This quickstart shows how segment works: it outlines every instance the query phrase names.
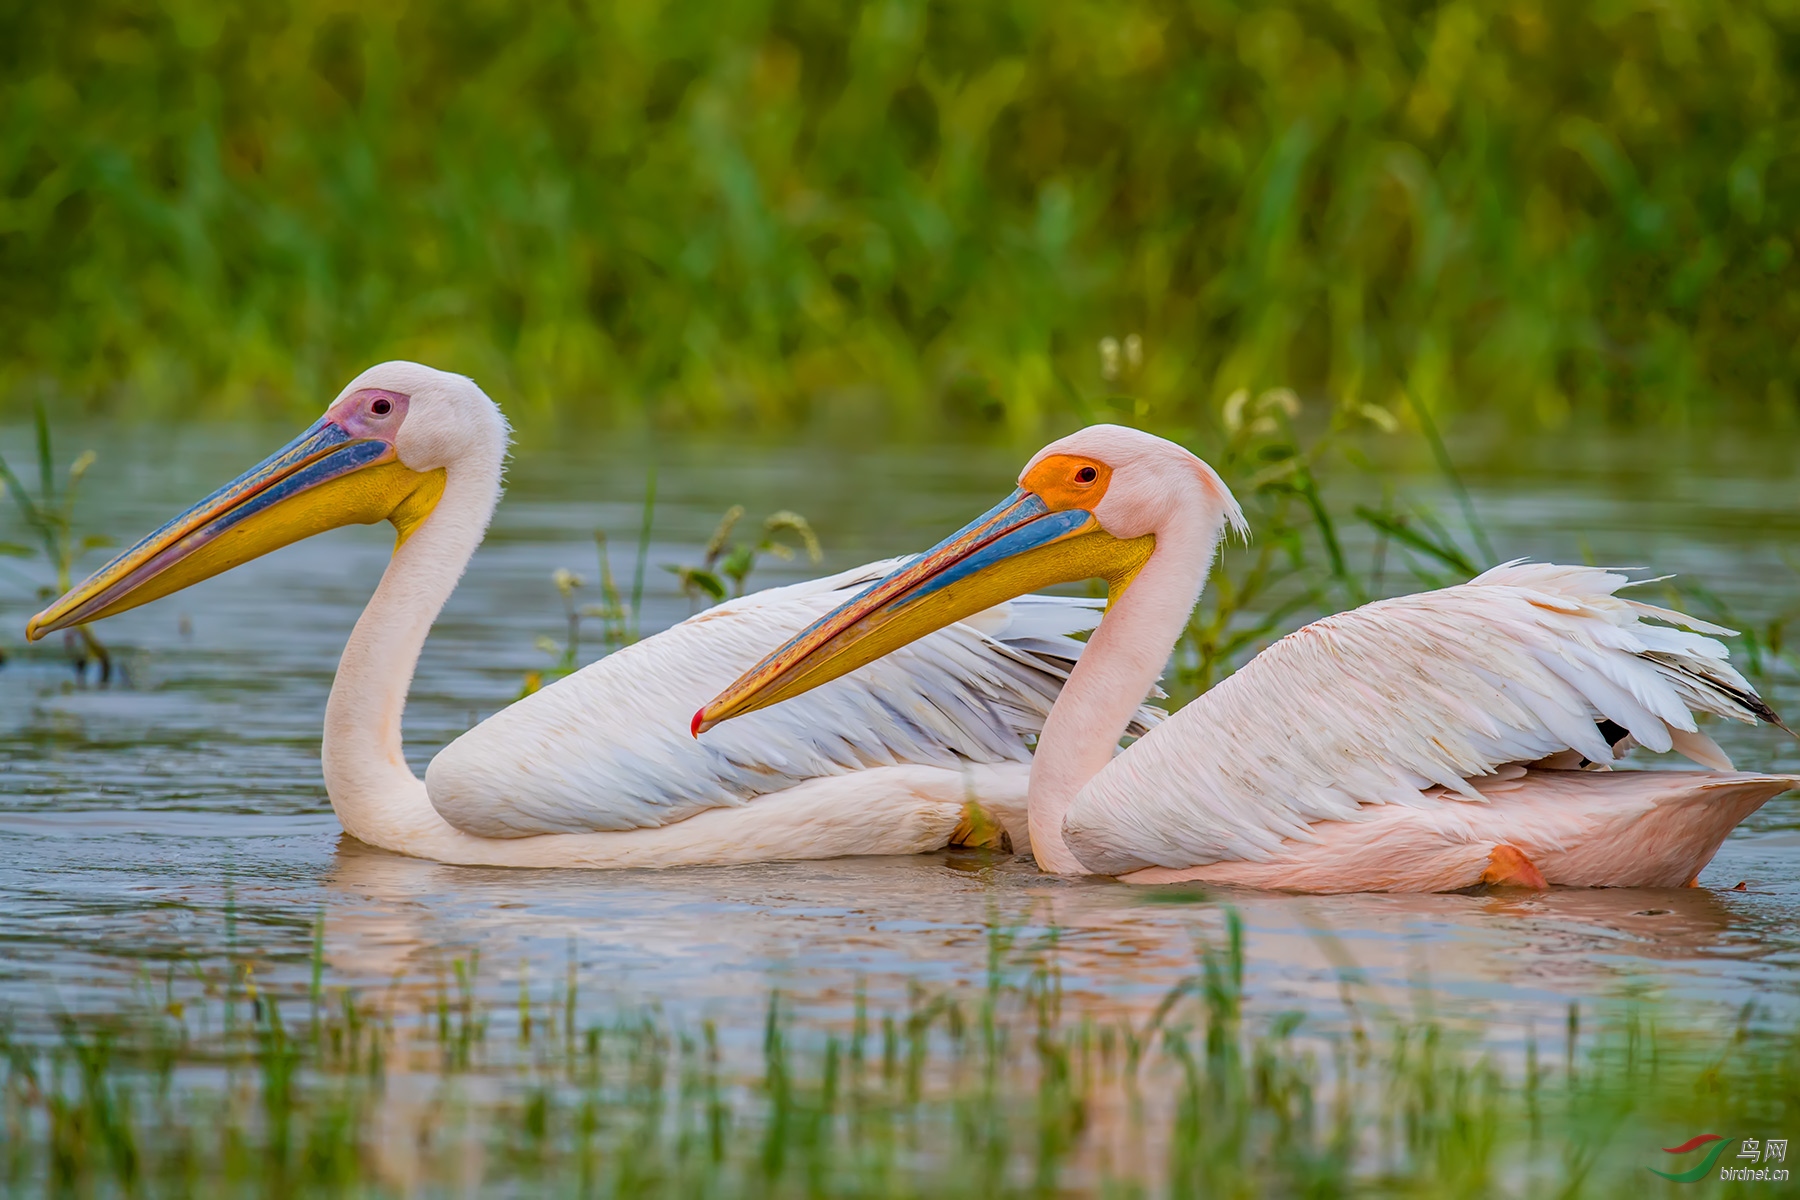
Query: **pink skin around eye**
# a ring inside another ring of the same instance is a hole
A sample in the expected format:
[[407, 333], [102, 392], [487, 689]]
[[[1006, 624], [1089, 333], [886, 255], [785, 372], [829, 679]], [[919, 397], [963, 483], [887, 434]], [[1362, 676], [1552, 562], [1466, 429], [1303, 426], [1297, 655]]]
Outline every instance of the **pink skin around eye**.
[[[384, 389], [362, 389], [345, 397], [330, 409], [326, 417], [355, 437], [370, 437], [391, 439], [405, 416], [409, 402], [408, 395]], [[376, 402], [385, 399], [390, 403], [390, 411], [384, 414], [374, 412]]]

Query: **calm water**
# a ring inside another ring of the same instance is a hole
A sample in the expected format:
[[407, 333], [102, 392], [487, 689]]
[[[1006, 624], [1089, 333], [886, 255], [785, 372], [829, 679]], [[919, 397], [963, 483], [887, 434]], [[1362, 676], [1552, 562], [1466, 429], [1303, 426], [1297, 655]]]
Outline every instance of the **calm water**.
[[[333, 974], [372, 985], [433, 975], [449, 957], [480, 952], [485, 986], [515, 995], [519, 971], [549, 982], [573, 956], [589, 1001], [653, 1002], [748, 1030], [762, 1020], [762, 994], [778, 986], [803, 1008], [840, 1014], [859, 985], [878, 1003], [902, 1003], [908, 989], [980, 978], [990, 922], [1019, 926], [1026, 941], [1055, 928], [1066, 983], [1103, 1005], [1146, 1006], [1192, 968], [1195, 934], [1218, 929], [1219, 910], [1190, 894], [1039, 877], [1028, 864], [976, 853], [662, 872], [495, 871], [444, 867], [373, 852], [341, 837], [318, 778], [318, 728], [338, 650], [383, 566], [392, 536], [384, 527], [339, 530], [100, 627], [122, 654], [129, 682], [106, 690], [73, 686], [54, 655], [18, 653], [31, 599], [18, 577], [0, 579], [0, 641], [14, 656], [0, 674], [0, 1003], [19, 1016], [105, 1004], [173, 959], [248, 955], [265, 981], [303, 978], [318, 913]], [[1696, 891], [1556, 893], [1528, 898], [1232, 896], [1250, 929], [1251, 995], [1257, 1008], [1338, 1012], [1344, 967], [1354, 967], [1364, 1002], [1435, 1006], [1517, 1027], [1558, 1023], [1569, 1002], [1655, 991], [1731, 1011], [1750, 999], [1785, 1014], [1800, 989], [1800, 799], [1775, 800], [1730, 838]], [[832, 568], [924, 546], [1005, 492], [1023, 454], [1007, 450], [867, 452], [703, 444], [659, 445], [584, 437], [521, 447], [496, 525], [427, 646], [406, 718], [410, 753], [420, 770], [435, 748], [515, 695], [523, 673], [547, 662], [533, 640], [562, 632], [550, 571], [566, 565], [594, 578], [593, 528], [613, 535], [616, 571], [627, 575], [647, 460], [663, 464], [652, 564], [693, 560], [723, 507], [796, 508], [816, 521]], [[1473, 488], [1502, 554], [1592, 558], [1699, 575], [1745, 615], [1764, 621], [1796, 603], [1791, 555], [1800, 520], [1784, 452], [1756, 440], [1658, 449], [1547, 438], [1472, 457]], [[134, 538], [285, 439], [284, 429], [93, 431], [102, 459], [83, 509], [87, 527]], [[1775, 732], [1731, 728], [1721, 738], [1742, 766], [1800, 770], [1795, 744]], [[689, 611], [667, 572], [651, 570], [646, 626], [663, 627]], [[757, 581], [779, 583], [794, 570], [776, 562]]]

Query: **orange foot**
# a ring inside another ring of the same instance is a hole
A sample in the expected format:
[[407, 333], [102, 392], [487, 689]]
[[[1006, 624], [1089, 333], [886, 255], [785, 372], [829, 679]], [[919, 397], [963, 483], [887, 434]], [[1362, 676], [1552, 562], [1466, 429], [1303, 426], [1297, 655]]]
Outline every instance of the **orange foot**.
[[1526, 855], [1513, 845], [1504, 843], [1495, 846], [1490, 854], [1489, 863], [1479, 879], [1480, 883], [1489, 885], [1518, 887], [1542, 890], [1549, 886], [1542, 874]]
[[1010, 837], [1006, 829], [976, 801], [970, 800], [965, 804], [961, 819], [952, 834], [949, 844], [953, 846], [961, 846], [987, 848], [1010, 854], [1013, 849]]

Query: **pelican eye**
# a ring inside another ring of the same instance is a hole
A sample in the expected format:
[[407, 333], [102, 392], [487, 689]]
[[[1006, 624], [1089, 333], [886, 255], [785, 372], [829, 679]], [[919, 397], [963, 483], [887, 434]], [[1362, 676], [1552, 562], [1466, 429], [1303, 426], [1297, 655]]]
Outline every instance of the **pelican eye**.
[[371, 411], [378, 416], [386, 416], [391, 410], [392, 406], [391, 401], [385, 398], [378, 398], [371, 404]]
[[1097, 473], [1094, 467], [1090, 466], [1083, 466], [1076, 472], [1074, 477], [1076, 482], [1084, 484], [1092, 483], [1097, 477]]

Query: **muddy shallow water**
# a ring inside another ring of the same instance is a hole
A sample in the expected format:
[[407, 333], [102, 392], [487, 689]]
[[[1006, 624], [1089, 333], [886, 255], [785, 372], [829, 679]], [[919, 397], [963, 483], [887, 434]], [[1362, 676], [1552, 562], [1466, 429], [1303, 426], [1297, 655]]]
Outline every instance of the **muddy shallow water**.
[[[996, 924], [1028, 943], [1054, 932], [1065, 985], [1102, 1005], [1149, 1006], [1194, 966], [1194, 941], [1219, 929], [1220, 909], [1195, 892], [1040, 877], [1027, 862], [981, 852], [668, 872], [501, 871], [451, 868], [384, 855], [341, 836], [317, 776], [318, 727], [338, 650], [382, 568], [392, 538], [385, 528], [336, 531], [97, 628], [121, 652], [122, 686], [75, 686], [55, 650], [20, 652], [29, 588], [13, 574], [0, 581], [1, 643], [13, 656], [0, 673], [0, 1003], [18, 1016], [105, 1005], [175, 959], [247, 956], [266, 981], [304, 977], [320, 912], [333, 976], [372, 985], [433, 975], [449, 958], [479, 952], [484, 986], [514, 994], [518, 977], [560, 979], [572, 955], [587, 1002], [651, 1002], [753, 1030], [774, 987], [799, 1009], [841, 1014], [859, 986], [877, 1003], [903, 1003], [909, 988], [980, 979]], [[1800, 991], [1800, 796], [1776, 799], [1732, 835], [1695, 890], [1430, 897], [1229, 895], [1248, 926], [1251, 1003], [1339, 1014], [1348, 986], [1360, 1003], [1417, 1006], [1540, 1029], [1562, 1020], [1569, 1004], [1650, 992], [1735, 1012], [1745, 1002], [1789, 1014]], [[864, 452], [701, 443], [656, 446], [592, 437], [522, 447], [495, 527], [426, 648], [407, 717], [408, 752], [420, 770], [433, 749], [516, 694], [523, 673], [548, 661], [533, 639], [562, 632], [550, 571], [566, 565], [594, 578], [592, 529], [612, 535], [614, 570], [628, 576], [646, 460], [662, 463], [645, 625], [659, 628], [689, 611], [661, 562], [692, 562], [723, 507], [796, 508], [818, 524], [831, 568], [924, 546], [1003, 494], [1022, 454], [1004, 450]], [[1800, 524], [1784, 458], [1752, 442], [1672, 463], [1625, 444], [1582, 450], [1549, 438], [1511, 459], [1475, 463], [1469, 476], [1500, 553], [1639, 564], [1701, 576], [1746, 617], [1763, 621], [1797, 602], [1788, 552]], [[280, 442], [283, 430], [228, 428], [185, 432], [103, 429], [88, 437], [103, 456], [82, 510], [86, 527], [134, 538]], [[1715, 730], [1741, 767], [1800, 769], [1796, 744], [1773, 730]], [[796, 577], [800, 568], [776, 562], [756, 577], [764, 585]]]

